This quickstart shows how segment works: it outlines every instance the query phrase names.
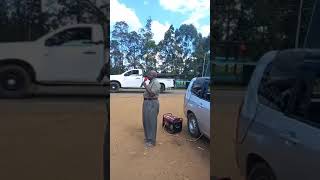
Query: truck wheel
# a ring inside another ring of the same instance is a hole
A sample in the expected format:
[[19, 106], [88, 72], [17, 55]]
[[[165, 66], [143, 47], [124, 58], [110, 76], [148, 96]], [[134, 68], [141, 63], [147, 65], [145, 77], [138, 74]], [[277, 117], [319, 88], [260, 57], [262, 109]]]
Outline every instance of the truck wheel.
[[276, 180], [276, 178], [273, 172], [269, 166], [268, 166], [264, 163], [256, 163], [251, 169], [250, 171], [247, 179], [250, 180], [261, 180], [259, 179], [268, 180]]
[[27, 96], [31, 91], [32, 83], [30, 75], [25, 69], [19, 66], [15, 65], [9, 65], [1, 68], [0, 69], [0, 95], [1, 97], [14, 98], [21, 98]]
[[161, 85], [160, 90], [160, 91], [162, 94], [165, 90], [165, 85], [163, 84], [159, 84]]
[[116, 82], [111, 82], [110, 85], [110, 91], [113, 92], [118, 92], [120, 88], [120, 84]]
[[188, 122], [188, 129], [189, 133], [192, 137], [197, 138], [201, 135], [198, 124], [197, 120], [194, 114], [193, 113], [189, 113], [187, 117], [188, 121], [187, 124]]

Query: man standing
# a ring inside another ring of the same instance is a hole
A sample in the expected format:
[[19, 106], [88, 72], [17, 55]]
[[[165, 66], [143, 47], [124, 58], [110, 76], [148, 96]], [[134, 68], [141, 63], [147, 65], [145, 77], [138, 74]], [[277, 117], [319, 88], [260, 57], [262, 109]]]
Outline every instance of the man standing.
[[160, 88], [161, 88], [160, 84], [156, 78], [157, 76], [157, 72], [152, 70], [153, 71], [150, 71], [147, 77], [150, 81], [148, 85], [145, 83], [146, 79], [144, 80], [143, 85], [145, 87], [145, 91], [143, 95], [144, 99], [143, 104], [143, 124], [145, 136], [145, 143], [146, 147], [152, 147], [156, 145], [157, 122], [157, 118], [159, 111], [159, 104], [158, 97], [160, 92]]

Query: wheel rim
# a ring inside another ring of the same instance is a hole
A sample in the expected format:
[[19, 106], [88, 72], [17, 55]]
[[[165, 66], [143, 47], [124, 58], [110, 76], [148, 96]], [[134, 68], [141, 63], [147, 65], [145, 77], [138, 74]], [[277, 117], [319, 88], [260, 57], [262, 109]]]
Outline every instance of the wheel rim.
[[111, 88], [112, 90], [116, 90], [117, 89], [117, 85], [113, 84], [112, 83]]
[[195, 116], [190, 116], [189, 123], [189, 129], [192, 134], [195, 134], [197, 126], [196, 121], [194, 117]]
[[24, 86], [22, 78], [17, 74], [12, 73], [5, 75], [1, 80], [1, 84], [4, 89], [10, 91], [15, 91], [20, 89]]

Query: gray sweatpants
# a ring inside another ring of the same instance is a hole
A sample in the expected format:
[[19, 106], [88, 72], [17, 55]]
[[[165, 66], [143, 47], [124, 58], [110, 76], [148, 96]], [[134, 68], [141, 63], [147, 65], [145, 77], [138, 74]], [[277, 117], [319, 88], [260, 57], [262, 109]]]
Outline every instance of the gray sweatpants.
[[157, 118], [159, 111], [159, 101], [157, 100], [144, 100], [143, 103], [143, 124], [145, 136], [145, 142], [149, 142], [155, 145], [156, 141], [157, 125]]

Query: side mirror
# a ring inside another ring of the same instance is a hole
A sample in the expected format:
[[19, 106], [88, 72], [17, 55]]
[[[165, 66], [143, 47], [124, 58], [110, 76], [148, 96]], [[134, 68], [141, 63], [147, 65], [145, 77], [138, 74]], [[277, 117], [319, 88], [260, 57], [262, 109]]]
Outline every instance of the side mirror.
[[127, 73], [125, 73], [124, 76], [129, 76], [129, 74]]

